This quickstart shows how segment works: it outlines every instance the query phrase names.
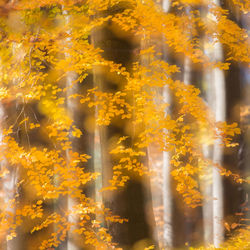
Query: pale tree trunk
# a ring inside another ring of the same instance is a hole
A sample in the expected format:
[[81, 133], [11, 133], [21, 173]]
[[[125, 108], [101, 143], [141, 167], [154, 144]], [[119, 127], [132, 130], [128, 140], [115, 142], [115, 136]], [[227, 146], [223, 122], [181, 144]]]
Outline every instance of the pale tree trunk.
[[[213, 191], [212, 189], [213, 197], [213, 242], [216, 248], [220, 245], [223, 241], [224, 237], [224, 227], [223, 223], [224, 211], [224, 205], [223, 198], [224, 200], [223, 191], [223, 184], [222, 177], [218, 169], [214, 167], [213, 170]], [[224, 72], [218, 68], [214, 68], [211, 73], [212, 75], [212, 80], [211, 84], [213, 84], [214, 92], [214, 108], [215, 118], [217, 122], [221, 122], [225, 121], [226, 117], [226, 102], [225, 83], [225, 79]], [[213, 163], [221, 165], [223, 161], [223, 149], [221, 145], [221, 139], [217, 139], [214, 144], [213, 157]], [[213, 61], [223, 61], [223, 52], [221, 44], [217, 41], [214, 45], [214, 48], [212, 57]], [[219, 0], [214, 0], [214, 4], [220, 5]]]
[[[213, 243], [217, 248], [222, 242], [224, 237], [223, 214], [224, 209], [223, 202], [224, 198], [223, 193], [223, 181], [219, 171], [216, 167], [207, 166], [206, 173], [202, 180], [203, 190], [203, 194], [205, 198], [203, 204], [204, 238], [206, 246]], [[225, 121], [225, 117], [226, 113], [225, 108], [225, 79], [224, 74], [222, 70], [216, 68], [205, 71], [205, 80], [207, 85], [207, 90], [206, 92], [208, 105], [213, 111], [217, 122], [221, 121]], [[221, 139], [216, 139], [213, 146], [205, 145], [203, 147], [203, 153], [204, 157], [212, 160], [216, 164], [222, 165], [223, 161], [223, 149], [221, 145]], [[222, 49], [220, 43], [216, 43], [213, 51], [211, 57], [212, 60], [222, 60]]]
[[[170, 165], [171, 156], [169, 152], [164, 151], [163, 154], [163, 188], [162, 192], [163, 198], [163, 219], [164, 223], [163, 228], [163, 235], [164, 247], [172, 248], [173, 244], [173, 239], [172, 218], [172, 205], [173, 207], [172, 201], [171, 180], [171, 163]], [[164, 86], [163, 94], [164, 102], [169, 104], [169, 106], [166, 111], [166, 115], [170, 113], [171, 97], [170, 92], [168, 86]], [[162, 4], [164, 13], [167, 13], [169, 10], [170, 4], [169, 0], [163, 0]], [[167, 54], [165, 40], [163, 37], [163, 60], [167, 61]], [[167, 133], [167, 130], [163, 132]]]
[[[3, 209], [12, 215], [14, 219], [15, 213], [15, 207], [11, 207], [11, 200], [15, 199], [16, 191], [16, 186], [18, 178], [18, 174], [17, 167], [13, 166], [13, 167], [9, 166], [5, 159], [2, 159], [1, 164], [1, 171], [5, 171], [6, 170], [10, 172], [4, 176], [1, 181], [2, 183], [2, 193], [3, 197], [1, 206], [7, 205], [7, 207]], [[1, 243], [1, 249], [12, 250], [16, 249], [18, 245], [18, 241], [16, 237], [10, 241], [5, 241]], [[5, 118], [5, 112], [1, 104], [0, 109], [1, 130], [3, 129], [3, 121]], [[0, 145], [3, 145], [3, 136], [4, 136], [0, 130]]]
[[[203, 204], [203, 213], [204, 235], [204, 240], [206, 245], [213, 244], [216, 248], [223, 242], [224, 236], [224, 227], [223, 223], [224, 213], [223, 181], [218, 168], [211, 166], [207, 166], [206, 173], [202, 181], [203, 189], [203, 194], [205, 197]], [[204, 70], [204, 79], [206, 87], [206, 97], [208, 105], [214, 113], [216, 122], [222, 122], [226, 120], [226, 105], [225, 78], [223, 70], [216, 68], [209, 68]], [[223, 161], [223, 152], [224, 152], [221, 139], [215, 139], [213, 146], [205, 145], [203, 147], [203, 153], [204, 157], [212, 160], [216, 164], [222, 165]], [[206, 51], [211, 61], [223, 61], [223, 49], [219, 41], [211, 41], [214, 42], [212, 51]], [[220, 5], [219, 1], [213, 0], [214, 4]]]
[[185, 57], [184, 60], [183, 78], [183, 81], [186, 85], [190, 85], [191, 83], [191, 63], [189, 58], [187, 57]]
[[[184, 56], [183, 71], [183, 82], [187, 85], [188, 85], [192, 84], [191, 80], [192, 74], [192, 70], [191, 66], [192, 67], [190, 58], [186, 56]], [[190, 15], [190, 12], [191, 8], [189, 7], [185, 7], [185, 11], [187, 15]], [[191, 36], [190, 38], [192, 38]]]
[[[3, 181], [4, 196], [5, 196], [4, 202], [7, 204], [13, 199], [15, 198], [16, 191], [16, 186], [18, 181], [19, 175], [17, 166], [8, 166], [10, 173], [7, 175]], [[11, 120], [13, 123], [16, 117], [18, 119], [17, 113], [18, 105], [14, 101], [13, 109], [7, 110], [8, 114], [6, 114], [8, 118], [12, 118]], [[13, 250], [19, 246], [19, 237], [11, 240], [12, 241], [7, 241], [6, 246], [6, 250]], [[18, 53], [15, 47], [16, 45], [14, 42], [12, 45], [12, 53], [14, 56], [13, 58], [17, 57], [17, 53]], [[7, 211], [13, 214], [13, 218], [15, 218], [15, 207], [9, 207], [8, 206]], [[14, 79], [14, 81], [10, 84], [14, 85], [17, 84], [18, 79]], [[4, 117], [5, 112], [2, 108], [1, 116]], [[13, 125], [11, 124], [4, 124], [8, 126]], [[3, 138], [1, 135], [1, 142]], [[11, 3], [13, 2], [12, 0]], [[5, 164], [4, 162], [3, 165]]]
[[[102, 166], [101, 147], [100, 142], [101, 144], [100, 130], [99, 126], [95, 125], [94, 140], [94, 171], [98, 173], [102, 173]], [[102, 188], [102, 180], [101, 176], [95, 180], [95, 198], [96, 202], [101, 203], [102, 203], [102, 194], [100, 191]], [[95, 117], [97, 117], [97, 106], [96, 108]], [[99, 218], [99, 220], [103, 220], [103, 218]]]
[[[222, 177], [218, 169], [214, 167], [213, 170], [213, 199], [214, 197], [213, 204], [213, 238], [215, 247], [219, 247], [219, 245], [223, 242], [224, 234], [223, 215], [224, 217], [223, 194], [223, 184]], [[212, 73], [215, 95], [215, 117], [216, 121], [225, 121], [226, 108], [225, 105], [225, 81], [224, 72], [218, 68], [214, 68]], [[223, 160], [223, 149], [221, 145], [221, 140], [217, 139], [214, 144], [213, 161], [216, 165], [217, 164], [221, 165]], [[214, 55], [216, 60], [222, 60], [222, 48], [220, 43], [216, 43], [214, 49]]]
[[[207, 246], [211, 244], [213, 244], [213, 208], [212, 193], [213, 187], [212, 183], [213, 179], [213, 172], [212, 168], [214, 168], [210, 165], [208, 166], [207, 166], [205, 171], [204, 176], [202, 176], [200, 180], [201, 182], [202, 193], [204, 197], [202, 209], [203, 215], [204, 240], [205, 245]], [[207, 102], [207, 104], [213, 111], [214, 109], [213, 105], [214, 103], [214, 93], [213, 89], [211, 71], [206, 69], [205, 69], [203, 73], [203, 81], [204, 87], [206, 90], [205, 94], [205, 98]], [[206, 159], [212, 159], [213, 151], [214, 150], [212, 145], [208, 145], [204, 144], [202, 148], [203, 150], [203, 154]]]
[[[173, 245], [173, 240], [172, 219], [172, 202], [171, 181], [171, 163], [170, 165], [171, 156], [169, 152], [164, 151], [163, 154], [163, 188], [162, 192], [163, 198], [163, 219], [164, 223], [163, 228], [163, 234], [164, 246], [171, 248]], [[171, 104], [171, 97], [169, 91], [168, 86], [164, 86], [163, 94], [165, 103]], [[166, 111], [166, 114], [169, 114], [169, 111]], [[167, 133], [167, 130], [163, 132]]]
[[[66, 99], [66, 105], [68, 113], [74, 115], [75, 109], [74, 104], [72, 100], [73, 99], [68, 97], [73, 93], [77, 93], [77, 87], [74, 86], [72, 89], [72, 87], [67, 90]], [[67, 249], [70, 250], [75, 250], [79, 249], [76, 245], [74, 240], [72, 230], [73, 232], [73, 228], [70, 228], [72, 229], [68, 232], [67, 243]], [[66, 83], [66, 87], [70, 87], [72, 84], [72, 83], [76, 78], [76, 76], [74, 72], [69, 72], [67, 75]], [[76, 202], [72, 197], [68, 196], [67, 199], [67, 210], [69, 211], [73, 209], [73, 208], [76, 204]], [[68, 222], [73, 223], [75, 224], [77, 219], [73, 215], [69, 214], [68, 218]], [[67, 149], [66, 153], [66, 157], [69, 162], [70, 160], [69, 152]], [[73, 140], [73, 138], [70, 139]]]
[[[76, 74], [73, 72], [67, 72], [66, 79], [66, 90], [67, 88], [65, 101], [67, 111], [70, 116], [71, 119], [74, 119], [75, 107], [73, 99], [68, 97], [71, 95], [78, 92], [77, 86], [73, 83], [76, 78]], [[73, 239], [72, 228], [71, 229], [68, 233], [66, 240], [66, 244], [62, 244], [61, 248], [64, 248], [68, 250], [76, 250], [78, 249]], [[68, 211], [72, 210], [74, 205], [76, 205], [76, 203], [74, 199], [68, 195], [66, 199], [66, 201], [61, 201], [65, 204], [62, 205], [66, 207], [66, 211]], [[65, 15], [65, 19], [66, 26], [69, 22], [70, 17], [67, 12], [67, 11], [63, 10], [62, 14]], [[73, 223], [75, 223], [76, 218], [70, 214], [69, 214], [68, 218], [68, 222]], [[67, 148], [66, 153], [66, 158], [69, 163], [70, 160], [69, 151]], [[66, 39], [65, 43], [70, 46], [71, 45], [71, 41], [70, 37]], [[65, 58], [69, 58], [71, 56], [66, 53], [64, 54]], [[67, 34], [70, 36], [70, 30], [66, 30]], [[73, 139], [71, 135], [70, 136], [70, 140], [72, 141]], [[74, 150], [73, 146], [72, 149]], [[64, 9], [63, 6], [62, 9]]]

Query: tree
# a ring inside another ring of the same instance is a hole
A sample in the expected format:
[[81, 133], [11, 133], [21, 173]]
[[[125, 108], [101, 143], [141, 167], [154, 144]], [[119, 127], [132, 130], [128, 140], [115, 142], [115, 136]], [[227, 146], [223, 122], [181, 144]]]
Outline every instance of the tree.
[[[224, 109], [218, 116], [221, 106], [216, 107], [215, 116], [201, 97], [199, 89], [191, 84], [192, 78], [191, 68], [198, 71], [205, 68], [223, 75], [233, 61], [243, 65], [249, 63], [249, 48], [246, 31], [230, 19], [228, 11], [215, 3], [211, 2], [181, 0], [169, 2], [170, 10], [166, 12], [166, 0], [162, 7], [151, 0], [58, 0], [32, 1], [20, 0], [7, 3], [1, 1], [0, 36], [1, 86], [0, 90], [1, 110], [1, 161], [2, 195], [0, 241], [23, 242], [13, 247], [7, 242], [8, 249], [48, 249], [52, 248], [69, 249], [103, 249], [121, 247], [125, 249], [150, 249], [173, 244], [165, 226], [164, 244], [153, 233], [155, 227], [149, 180], [152, 174], [148, 167], [148, 148], [153, 146], [164, 158], [164, 180], [169, 181], [170, 171], [178, 197], [174, 202], [178, 206], [180, 198], [191, 208], [202, 206], [204, 196], [200, 189], [200, 179], [212, 165], [220, 186], [220, 175], [227, 175], [237, 184], [250, 183], [247, 179], [221, 165], [221, 147], [235, 147], [233, 140], [240, 132], [237, 123], [227, 124], [224, 120]], [[212, 145], [219, 157], [206, 157], [203, 149]], [[244, 13], [248, 9], [247, 3], [232, 1]], [[206, 54], [214, 45], [220, 51], [211, 57]], [[248, 228], [242, 226], [239, 237], [246, 239]], [[214, 88], [217, 95], [225, 89], [217, 84]], [[162, 192], [172, 196], [169, 183]], [[173, 205], [164, 197], [164, 202], [171, 210]], [[164, 222], [170, 221], [165, 207]], [[171, 98], [171, 112], [166, 112], [170, 103], [167, 93]], [[214, 204], [221, 201], [216, 189], [213, 195], [219, 199]], [[158, 46], [159, 40], [163, 47], [163, 57]], [[225, 102], [221, 94], [215, 101]], [[237, 237], [231, 239], [231, 244], [237, 244]], [[6, 187], [11, 190], [11, 195], [6, 196]], [[223, 214], [221, 205], [216, 211]], [[214, 243], [216, 247], [221, 243], [215, 239]], [[100, 142], [99, 148], [94, 138]], [[102, 190], [94, 190], [102, 185]], [[224, 50], [224, 56], [218, 56]], [[101, 174], [95, 171], [101, 168]], [[218, 227], [222, 230], [221, 222]], [[14, 178], [15, 182], [8, 182]]]

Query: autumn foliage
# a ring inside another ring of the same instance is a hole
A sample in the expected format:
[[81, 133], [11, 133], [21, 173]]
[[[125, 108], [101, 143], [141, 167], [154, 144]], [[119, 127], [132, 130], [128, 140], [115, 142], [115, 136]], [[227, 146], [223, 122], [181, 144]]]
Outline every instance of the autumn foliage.
[[[182, 70], [176, 65], [166, 62], [154, 43], [160, 36], [164, 45], [176, 55], [188, 57], [198, 68], [217, 68], [228, 71], [232, 60], [245, 65], [249, 63], [249, 44], [247, 32], [228, 18], [228, 11], [210, 1], [189, 0], [171, 1], [171, 6], [177, 10], [165, 14], [161, 7], [152, 0], [110, 0], [55, 0], [33, 1], [20, 0], [7, 3], [1, 0], [0, 31], [0, 61], [1, 139], [0, 155], [1, 161], [1, 194], [6, 192], [5, 184], [15, 174], [14, 194], [9, 199], [1, 195], [0, 231], [0, 241], [10, 241], [16, 237], [19, 228], [27, 221], [32, 225], [30, 233], [43, 232], [39, 249], [49, 249], [57, 247], [67, 236], [69, 232], [80, 235], [86, 244], [96, 246], [98, 250], [116, 246], [106, 226], [110, 223], [126, 223], [127, 219], [120, 217], [84, 192], [84, 187], [94, 182], [101, 173], [86, 170], [85, 166], [92, 156], [77, 151], [73, 145], [74, 138], [81, 138], [87, 131], [78, 128], [71, 113], [71, 106], [78, 105], [95, 115], [95, 127], [100, 128], [109, 126], [120, 121], [129, 124], [128, 135], [117, 138], [109, 154], [116, 160], [113, 169], [113, 176], [100, 192], [104, 193], [123, 188], [129, 181], [132, 176], [152, 175], [145, 161], [147, 147], [152, 144], [161, 151], [171, 152], [172, 177], [177, 183], [177, 190], [189, 206], [194, 207], [202, 205], [203, 196], [199, 189], [199, 176], [206, 174], [207, 167], [212, 165], [237, 183], [248, 182], [237, 174], [227, 170], [205, 158], [201, 149], [203, 144], [212, 145], [218, 138], [225, 147], [235, 147], [234, 137], [241, 133], [236, 123], [216, 122], [212, 112], [201, 97], [199, 89], [178, 80], [173, 76]], [[102, 49], [98, 48], [91, 37], [98, 28], [111, 24], [120, 32], [131, 36], [140, 44], [145, 44], [135, 51], [134, 60], [130, 69], [104, 58]], [[115, 79], [117, 83], [116, 91], [107, 91], [95, 81], [91, 88], [85, 88], [77, 94], [73, 91], [77, 83], [84, 85], [90, 74], [105, 72], [107, 78]], [[213, 46], [214, 41], [219, 41], [225, 48], [224, 61], [212, 61], [204, 52], [203, 44]], [[166, 110], [169, 106], [160, 94], [166, 86], [174, 99], [174, 112], [166, 116]], [[63, 198], [73, 199], [74, 203], [70, 210], [57, 208], [52, 212], [47, 206], [56, 206]], [[33, 200], [22, 201], [20, 190], [32, 190]], [[249, 8], [247, 1], [233, 1], [243, 12], [247, 12]], [[190, 14], [185, 11], [187, 6], [191, 9]], [[35, 142], [37, 137], [43, 143]], [[118, 5], [120, 11], [114, 11]]]

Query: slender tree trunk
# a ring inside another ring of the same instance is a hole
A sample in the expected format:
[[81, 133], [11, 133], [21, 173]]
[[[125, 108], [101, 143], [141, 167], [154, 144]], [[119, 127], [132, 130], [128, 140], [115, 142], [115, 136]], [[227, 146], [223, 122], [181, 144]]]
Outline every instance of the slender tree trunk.
[[[72, 86], [72, 82], [76, 79], [76, 76], [74, 72], [70, 72], [67, 74], [66, 83], [66, 87], [69, 88], [66, 94], [66, 104], [67, 110], [71, 115], [73, 119], [76, 109], [75, 111], [75, 106], [72, 100], [72, 99], [69, 98], [70, 95], [74, 93], [78, 93], [78, 89], [75, 87], [71, 88], [70, 86]], [[76, 245], [76, 243], [73, 237], [75, 237], [74, 236], [72, 232], [73, 228], [70, 228], [72, 229], [68, 232], [67, 243], [67, 248], [65, 249], [71, 250], [75, 250], [79, 249]], [[69, 211], [73, 209], [74, 205], [76, 205], [76, 202], [72, 197], [68, 196], [67, 199], [67, 210]], [[77, 218], [74, 217], [70, 214], [69, 213], [68, 220], [71, 224], [72, 223], [76, 222]], [[70, 160], [70, 156], [68, 150], [66, 152], [66, 157], [69, 162]], [[71, 139], [72, 143], [74, 139], [72, 137]]]
[[[217, 248], [223, 242], [224, 236], [224, 227], [223, 223], [224, 213], [224, 208], [223, 181], [219, 171], [216, 167], [212, 167], [212, 173], [208, 168], [208, 177], [211, 173], [212, 180], [212, 187], [210, 184], [210, 178], [206, 179], [204, 185], [204, 191], [205, 199], [203, 207], [204, 231], [205, 243], [208, 244], [212, 243], [211, 241], [213, 238], [213, 243]], [[216, 121], [225, 121], [226, 115], [226, 102], [225, 83], [225, 79], [224, 72], [218, 68], [214, 68], [209, 70], [205, 72], [207, 84], [207, 96], [208, 104], [214, 112]], [[221, 140], [217, 139], [214, 143], [213, 147], [205, 146], [203, 148], [203, 152], [205, 157], [212, 159], [215, 164], [222, 165], [223, 161], [223, 149], [221, 145]], [[214, 45], [214, 49], [211, 56], [211, 60], [216, 61], [220, 61], [223, 59], [222, 50], [221, 44], [218, 42]], [[211, 215], [212, 217], [213, 226], [211, 229]], [[210, 199], [211, 195], [213, 198], [212, 202]]]
[[192, 84], [191, 83], [191, 63], [189, 58], [187, 57], [185, 57], [184, 60], [183, 78], [183, 82], [188, 85]]
[[[170, 162], [171, 156], [169, 152], [164, 151], [163, 154], [163, 219], [164, 223], [163, 230], [163, 234], [164, 246], [169, 247], [167, 248], [172, 248], [173, 244], [172, 213], [172, 201], [171, 180], [171, 166]], [[168, 86], [164, 86], [163, 93], [164, 102], [169, 104], [169, 108], [166, 111], [166, 115], [170, 113], [171, 99], [170, 91], [169, 90]], [[167, 13], [169, 10], [170, 4], [169, 0], [163, 0], [162, 5], [164, 13]], [[163, 60], [167, 62], [167, 54], [165, 40], [163, 37]], [[163, 131], [166, 132], [168, 131]]]
[[[171, 166], [170, 162], [171, 156], [169, 152], [164, 151], [163, 154], [163, 219], [164, 223], [163, 230], [163, 234], [164, 246], [171, 248], [173, 245], [173, 241], [172, 243], [173, 238], [172, 225], [172, 202], [171, 181]], [[171, 102], [171, 98], [169, 92], [169, 90], [167, 86], [165, 86], [163, 91], [164, 100], [165, 102], [170, 104]], [[166, 110], [166, 114], [168, 113]]]
[[[2, 203], [1, 206], [7, 205], [7, 206], [4, 210], [9, 213], [13, 216], [14, 219], [15, 215], [15, 207], [11, 207], [11, 203], [10, 203], [15, 197], [17, 191], [16, 186], [18, 178], [18, 168], [14, 166], [9, 166], [5, 159], [2, 159], [1, 164], [1, 171], [7, 170], [10, 172], [3, 177], [5, 178], [2, 178], [2, 191], [3, 199], [1, 199]], [[5, 241], [1, 243], [0, 247], [4, 250], [13, 250], [17, 248], [18, 244], [18, 240], [19, 239], [15, 238], [10, 241]], [[4, 136], [2, 133], [3, 127], [4, 129], [3, 122], [5, 118], [5, 113], [4, 109], [1, 104], [0, 111], [1, 128], [0, 141], [0, 145], [2, 145], [2, 141]], [[10, 110], [8, 111], [12, 111], [14, 110]]]
[[[224, 236], [224, 227], [223, 223], [224, 211], [223, 201], [224, 197], [223, 192], [223, 185], [222, 176], [217, 168], [213, 168], [213, 199], [214, 197], [213, 204], [213, 235], [214, 243], [215, 247], [219, 247], [219, 245], [223, 242]], [[217, 68], [212, 71], [215, 96], [215, 117], [216, 121], [225, 121], [225, 97], [226, 99], [225, 92], [225, 81], [224, 72]], [[217, 139], [214, 144], [213, 160], [215, 164], [222, 164], [223, 160], [223, 149], [221, 145], [221, 140]], [[220, 44], [216, 42], [214, 52], [218, 60], [222, 60], [222, 49]]]
[[[68, 97], [71, 95], [77, 93], [79, 91], [77, 87], [73, 82], [74, 82], [76, 78], [76, 74], [73, 72], [68, 72], [66, 78], [66, 86], [67, 90], [66, 95], [66, 108], [72, 119], [74, 120], [74, 117], [77, 110], [76, 109], [76, 105], [73, 100]], [[68, 236], [66, 240], [66, 249], [69, 250], [77, 250], [78, 248], [76, 245], [76, 243], [73, 238], [72, 229], [68, 232]], [[66, 209], [69, 211], [73, 209], [74, 205], [76, 205], [75, 201], [72, 197], [68, 196], [67, 198], [67, 202]], [[75, 218], [70, 214], [69, 213], [68, 220], [69, 222], [74, 223], [77, 218]], [[67, 11], [62, 11], [65, 16], [66, 20], [66, 25], [67, 23], [68, 25], [70, 16], [68, 15]], [[68, 161], [70, 161], [69, 150], [66, 150], [66, 157]], [[74, 145], [74, 141], [73, 137], [70, 134], [70, 139], [72, 142]], [[67, 38], [66, 43], [71, 43], [70, 38]], [[69, 57], [69, 55], [65, 54], [65, 58]], [[70, 31], [66, 31], [69, 35], [70, 37]], [[75, 151], [75, 148], [73, 148], [75, 145], [71, 148]]]
[[[205, 179], [203, 183], [203, 193], [205, 197], [203, 206], [204, 234], [205, 244], [209, 244], [213, 243], [217, 248], [223, 242], [224, 236], [224, 227], [223, 223], [224, 215], [224, 203], [223, 184], [223, 180], [218, 169], [212, 166], [212, 170], [208, 169], [207, 174], [208, 178]], [[223, 70], [216, 68], [205, 69], [205, 77], [204, 78], [206, 86], [206, 98], [209, 106], [214, 112], [216, 122], [222, 122], [226, 120], [226, 105], [225, 78]], [[206, 158], [210, 158], [216, 164], [223, 165], [223, 148], [221, 145], [221, 139], [216, 139], [213, 146], [203, 146], [203, 153]], [[213, 50], [209, 56], [211, 61], [223, 61], [223, 52], [222, 45], [217, 41], [213, 46]], [[220, 3], [215, 0], [214, 3], [220, 6]], [[212, 179], [212, 186], [210, 183], [210, 174]], [[212, 228], [211, 225], [211, 220], [212, 222]]]
[[[207, 246], [211, 244], [213, 244], [213, 205], [212, 196], [213, 196], [212, 192], [213, 168], [212, 166], [208, 166], [204, 175], [201, 179], [201, 183], [202, 191], [204, 198], [202, 209], [203, 215], [204, 240], [204, 244]], [[209, 70], [205, 69], [203, 73], [204, 74], [203, 81], [204, 86], [206, 90], [205, 94], [205, 98], [209, 107], [214, 110], [213, 106], [214, 94], [211, 78], [211, 73]], [[203, 145], [203, 154], [205, 158], [212, 160], [213, 150], [213, 146], [209, 145]]]

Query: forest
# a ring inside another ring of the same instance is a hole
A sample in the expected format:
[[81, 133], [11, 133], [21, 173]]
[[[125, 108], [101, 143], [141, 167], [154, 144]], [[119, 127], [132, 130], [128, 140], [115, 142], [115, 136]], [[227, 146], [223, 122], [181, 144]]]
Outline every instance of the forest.
[[229, 250], [250, 249], [250, 77], [249, 73], [250, 53], [249, 27], [250, 17], [248, 0], [32, 0], [0, 0], [0, 250], [151, 250], [205, 250], [220, 249]]

